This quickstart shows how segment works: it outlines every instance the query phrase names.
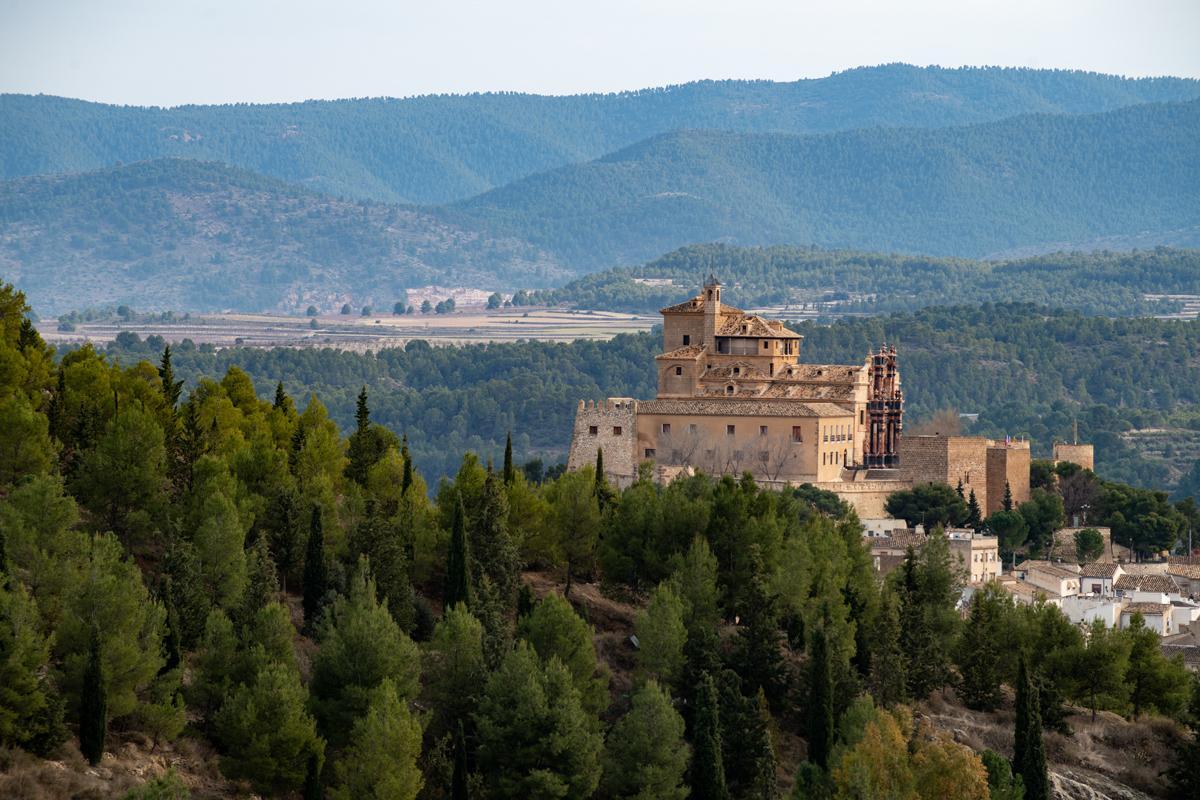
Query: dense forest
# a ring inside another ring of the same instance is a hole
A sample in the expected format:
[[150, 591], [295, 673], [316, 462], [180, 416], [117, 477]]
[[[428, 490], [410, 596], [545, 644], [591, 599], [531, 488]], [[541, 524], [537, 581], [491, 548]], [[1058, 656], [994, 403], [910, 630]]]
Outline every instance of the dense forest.
[[503, 237], [482, 236], [415, 209], [334, 198], [225, 165], [181, 159], [162, 159], [77, 175], [48, 176], [0, 182], [0, 272], [25, 290], [40, 313], [60, 313], [90, 306], [129, 304], [162, 310], [222, 310], [303, 309], [310, 303], [328, 311], [352, 300], [355, 306], [390, 307], [403, 288], [431, 284], [546, 287], [571, 275], [531, 246]]
[[171, 109], [122, 107], [44, 96], [0, 95], [0, 178], [91, 170], [161, 157], [186, 157], [222, 162], [339, 195], [392, 202], [441, 203], [462, 199], [541, 171], [595, 158], [660, 133], [688, 129], [804, 133], [887, 126], [936, 127], [977, 123], [1025, 113], [1091, 113], [1141, 103], [1189, 100], [1200, 96], [1200, 82], [1179, 78], [1132, 79], [1077, 71], [988, 68], [942, 69], [894, 64], [851, 70], [820, 79], [781, 83], [766, 81], [707, 81], [617, 94], [550, 97], [513, 93], [306, 102], [282, 105], [185, 106]]
[[[20, 753], [60, 760], [55, 786], [87, 777], [133, 747], [210, 746], [225, 785], [197, 796], [376, 798], [775, 800], [788, 785], [793, 799], [1049, 800], [1053, 752], [1046, 744], [1102, 710], [1153, 722], [1174, 749], [1168, 773], [1138, 776], [1141, 791], [1193, 798], [1200, 766], [1200, 682], [1160, 650], [1157, 634], [1136, 621], [1120, 632], [1093, 625], [1087, 636], [1049, 604], [1017, 605], [996, 586], [974, 592], [965, 617], [956, 609], [963, 576], [939, 531], [884, 582], [877, 579], [857, 519], [831, 495], [805, 486], [782, 493], [760, 490], [751, 479], [692, 477], [661, 488], [645, 478], [619, 492], [590, 468], [534, 482], [509, 457], [485, 465], [472, 453], [430, 494], [407, 442], [373, 420], [371, 393], [358, 394], [353, 432], [343, 438], [315, 395], [299, 406], [281, 385], [267, 402], [236, 366], [185, 391], [167, 349], [157, 363], [117, 364], [87, 347], [56, 358], [31, 325], [23, 297], [4, 286], [0, 299], [0, 754], [24, 770], [0, 772], [0, 794], [39, 792], [40, 773]], [[949, 699], [995, 720], [1000, 750], [965, 746], [917, 711]], [[586, 618], [597, 588], [634, 600], [633, 639], [600, 637]], [[1064, 509], [1053, 480], [1013, 514], [1038, 521]], [[182, 775], [169, 771], [124, 797], [189, 797]], [[1182, 508], [1148, 511], [1178, 531]], [[534, 591], [533, 576], [550, 576], [551, 586]], [[1117, 505], [1121, 487], [1103, 488]]]
[[[899, 346], [908, 421], [924, 420], [945, 409], [980, 415], [971, 432], [1030, 437], [1036, 454], [1048, 457], [1052, 441], [1070, 436], [1075, 419], [1082, 439], [1095, 443], [1100, 475], [1146, 487], [1173, 487], [1200, 457], [1183, 439], [1200, 440], [1200, 322], [1100, 318], [1020, 304], [987, 304], [796, 326], [805, 337], [800, 360], [812, 363], [857, 363], [884, 340]], [[259, 394], [269, 394], [280, 379], [288, 392], [303, 399], [316, 392], [344, 431], [353, 424], [357, 387], [368, 386], [375, 420], [405, 434], [425, 473], [435, 477], [454, 473], [459, 453], [468, 450], [498, 457], [511, 430], [518, 458], [542, 458], [548, 466], [564, 460], [578, 400], [617, 396], [652, 398], [656, 390], [653, 359], [662, 346], [659, 335], [620, 335], [609, 342], [530, 342], [435, 348], [422, 341], [365, 355], [325, 349], [214, 349], [185, 343], [174, 348], [176, 372], [192, 386], [201, 377], [217, 378], [233, 365], [247, 372]], [[1141, 452], [1121, 435], [1139, 428], [1176, 428], [1180, 439], [1171, 457]], [[157, 359], [165, 342], [125, 333], [107, 351], [123, 363]]]
[[920, 310], [928, 306], [1001, 302], [1020, 302], [1079, 310], [1088, 315], [1147, 316], [1177, 308], [1170, 302], [1145, 300], [1144, 294], [1200, 294], [1200, 251], [1164, 248], [1130, 253], [1063, 253], [1005, 261], [982, 261], [784, 246], [743, 248], [718, 243], [683, 247], [638, 267], [609, 270], [579, 278], [560, 288], [535, 293], [534, 299], [549, 304], [565, 303], [580, 308], [652, 313], [697, 290], [703, 278], [711, 274], [726, 281], [725, 295], [731, 305], [744, 308], [778, 305], [815, 308], [832, 315]]
[[446, 208], [447, 219], [531, 242], [581, 270], [638, 264], [683, 245], [717, 241], [743, 245], [793, 244], [973, 257], [1034, 245], [1063, 250], [1104, 237], [1195, 229], [1200, 210], [1200, 100], [1187, 103], [1142, 105], [1094, 115], [1030, 115], [970, 126], [934, 129], [873, 129], [818, 135], [685, 131], [662, 134], [596, 160], [528, 177]]

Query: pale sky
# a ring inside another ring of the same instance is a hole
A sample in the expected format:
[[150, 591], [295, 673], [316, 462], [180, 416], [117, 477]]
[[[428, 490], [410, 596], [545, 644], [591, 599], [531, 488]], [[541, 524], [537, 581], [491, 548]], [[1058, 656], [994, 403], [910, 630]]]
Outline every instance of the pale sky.
[[116, 103], [150, 105], [250, 102], [504, 90], [557, 94], [642, 88], [709, 78], [798, 79], [864, 65], [901, 61], [922, 65], [992, 65], [1071, 68], [1133, 76], [1166, 75], [1200, 77], [1200, 0], [777, 0], [490, 0], [328, 0], [0, 0], [0, 92], [45, 93]]

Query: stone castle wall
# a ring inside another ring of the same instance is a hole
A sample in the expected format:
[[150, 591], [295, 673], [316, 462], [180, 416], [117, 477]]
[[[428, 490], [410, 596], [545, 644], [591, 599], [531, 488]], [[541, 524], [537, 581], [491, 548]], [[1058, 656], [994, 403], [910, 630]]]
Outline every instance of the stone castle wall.
[[568, 456], [568, 469], [575, 470], [595, 463], [597, 451], [603, 449], [605, 473], [613, 484], [623, 487], [629, 485], [636, 475], [637, 462], [635, 452], [637, 435], [636, 426], [636, 402], [630, 398], [610, 398], [605, 401], [579, 401], [571, 444]]
[[1094, 448], [1092, 444], [1079, 444], [1057, 443], [1053, 445], [1053, 461], [1058, 462], [1070, 462], [1090, 470], [1094, 470]]
[[988, 491], [986, 504], [980, 503], [986, 516], [1002, 509], [1006, 483], [1011, 493], [1014, 506], [1030, 500], [1030, 472], [1031, 452], [1027, 442], [1010, 443], [996, 442], [987, 450], [987, 475]]

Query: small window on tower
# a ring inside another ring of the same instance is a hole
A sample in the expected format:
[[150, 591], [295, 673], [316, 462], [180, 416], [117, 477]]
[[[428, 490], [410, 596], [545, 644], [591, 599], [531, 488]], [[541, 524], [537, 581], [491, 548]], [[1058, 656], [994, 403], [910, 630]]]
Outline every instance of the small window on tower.
[[802, 430], [801, 426], [792, 426], [792, 441], [798, 443], [803, 441], [802, 434]]
[[671, 434], [671, 423], [662, 423], [661, 429], [663, 434]]
[[726, 430], [727, 436], [735, 436], [735, 425], [730, 424], [726, 426]]
[[644, 457], [648, 459], [651, 458], [655, 458], [656, 450], [652, 448], [646, 448], [644, 451]]
[[589, 435], [594, 436], [598, 434], [598, 426], [589, 426]]
[[860, 409], [859, 414], [859, 425], [865, 425], [865, 411]]
[[726, 394], [729, 395], [733, 395], [735, 390], [735, 389], [733, 385], [728, 385], [726, 388]]
[[684, 334], [682, 337], [682, 345], [686, 346], [690, 345], [690, 335]]
[[759, 430], [759, 435], [763, 437], [768, 435], [768, 425], [760, 425]]
[[768, 349], [769, 347], [769, 342], [766, 340], [762, 341], [763, 349]]
[[675, 369], [675, 375], [679, 376], [682, 375], [683, 370], [681, 366], [676, 366]]
[[688, 425], [689, 434], [695, 435], [698, 431], [698, 426], [694, 423]]
[[740, 375], [740, 367], [735, 366], [733, 369], [733, 374], [736, 375]]
[[621, 436], [623, 431], [622, 426], [613, 426], [612, 432], [614, 436]]

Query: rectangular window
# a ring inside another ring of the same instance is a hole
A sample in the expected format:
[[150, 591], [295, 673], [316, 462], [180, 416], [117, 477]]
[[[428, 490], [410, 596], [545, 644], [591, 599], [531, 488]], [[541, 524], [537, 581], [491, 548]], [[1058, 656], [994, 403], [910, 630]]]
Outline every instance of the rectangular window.
[[823, 442], [829, 442], [829, 436], [828, 427], [823, 426], [822, 429]]
[[764, 350], [769, 349], [769, 341], [765, 340], [763, 340], [762, 345]]
[[675, 375], [678, 376], [682, 375], [682, 371], [683, 371], [681, 366], [676, 366], [675, 369]]
[[768, 435], [768, 426], [764, 425], [759, 425], [759, 435], [764, 437]]
[[726, 426], [726, 430], [727, 436], [735, 436], [735, 425], [730, 424]]
[[774, 366], [773, 362], [769, 364], [769, 375], [773, 377], [774, 371]]
[[865, 424], [865, 411], [860, 409], [859, 414], [859, 424], [860, 426]]
[[798, 443], [803, 441], [802, 434], [802, 426], [792, 426], [792, 441]]
[[690, 335], [686, 334], [682, 336], [682, 345], [686, 346], [690, 345]]
[[693, 423], [688, 425], [689, 434], [695, 435], [698, 431], [698, 425]]
[[827, 455], [826, 453], [822, 453], [822, 465], [826, 464]]
[[671, 431], [671, 423], [662, 423], [662, 433], [670, 435]]
[[589, 426], [589, 435], [596, 436], [598, 433], [598, 426]]
[[654, 458], [656, 453], [655, 449], [651, 448], [646, 448], [644, 451], [644, 457], [649, 459], [650, 458]]
[[623, 431], [622, 426], [613, 426], [612, 432], [614, 436], [621, 436]]

